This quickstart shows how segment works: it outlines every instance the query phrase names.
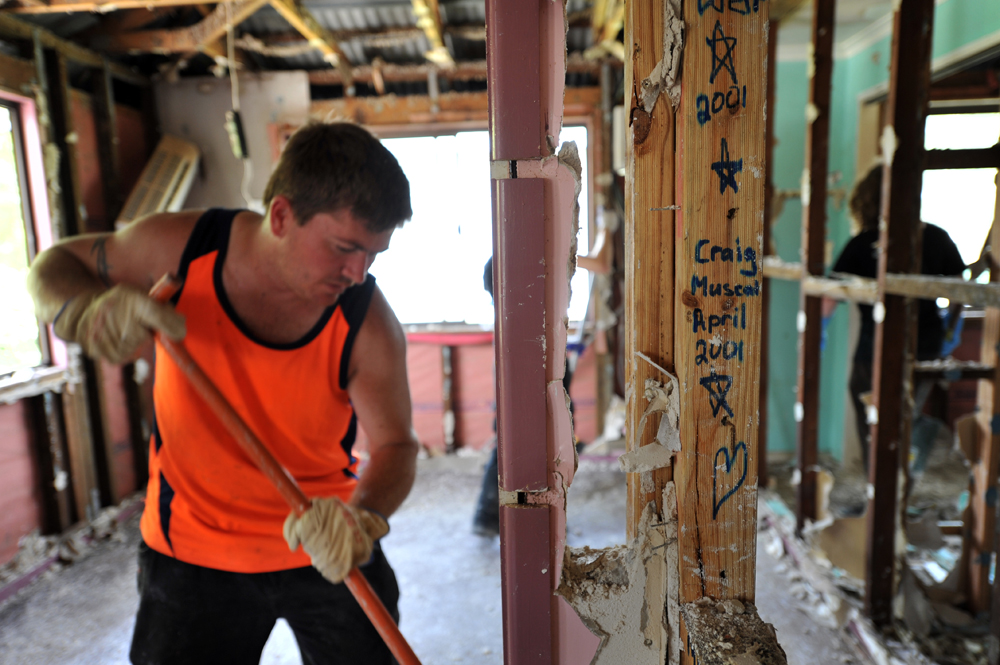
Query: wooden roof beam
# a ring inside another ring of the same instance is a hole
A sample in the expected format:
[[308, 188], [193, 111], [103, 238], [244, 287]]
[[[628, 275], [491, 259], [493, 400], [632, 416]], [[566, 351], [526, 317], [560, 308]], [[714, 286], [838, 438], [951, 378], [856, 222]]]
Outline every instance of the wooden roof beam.
[[0, 13], [27, 13], [34, 14], [57, 13], [93, 12], [102, 13], [131, 9], [143, 9], [200, 5], [204, 4], [204, 0], [49, 0], [45, 2], [37, 2], [33, 0], [21, 0], [18, 4], [3, 6]]
[[[412, 82], [425, 81], [432, 72], [436, 72], [439, 79], [458, 80], [487, 80], [487, 67], [485, 61], [458, 62], [455, 67], [450, 69], [441, 69], [432, 64], [408, 65], [381, 64], [379, 68], [383, 82]], [[314, 85], [340, 85], [343, 81], [339, 71], [331, 70], [315, 70], [309, 72], [310, 83]], [[589, 73], [597, 76], [600, 71], [600, 64], [590, 61], [586, 61], [578, 57], [571, 57], [567, 65], [567, 73]], [[353, 68], [353, 80], [357, 82], [372, 83], [374, 74], [371, 66], [366, 65]]]
[[323, 54], [324, 60], [336, 68], [340, 72], [345, 90], [353, 89], [353, 79], [351, 63], [329, 30], [322, 26], [308, 10], [292, 0], [270, 0], [271, 6], [294, 28], [308, 41]]
[[[142, 31], [98, 37], [92, 43], [93, 47], [112, 52], [140, 53], [145, 52], [165, 54], [203, 51], [226, 34], [230, 19], [230, 15], [225, 4], [220, 3], [207, 17], [196, 25], [185, 28]], [[231, 9], [231, 21], [234, 26], [240, 24], [264, 5], [268, 0], [240, 0], [233, 3]]]
[[[0, 36], [16, 39], [29, 40], [37, 39], [43, 47], [52, 49], [61, 54], [68, 60], [94, 68], [103, 68], [106, 61], [105, 57], [73, 42], [60, 38], [53, 33], [45, 29], [0, 12]], [[118, 63], [108, 63], [112, 76], [128, 83], [142, 86], [149, 85], [149, 79], [134, 71]]]
[[412, 6], [416, 19], [416, 25], [423, 30], [431, 46], [431, 50], [423, 54], [429, 61], [444, 67], [454, 66], [454, 60], [443, 40], [443, 28], [439, 9], [438, 0], [412, 0]]

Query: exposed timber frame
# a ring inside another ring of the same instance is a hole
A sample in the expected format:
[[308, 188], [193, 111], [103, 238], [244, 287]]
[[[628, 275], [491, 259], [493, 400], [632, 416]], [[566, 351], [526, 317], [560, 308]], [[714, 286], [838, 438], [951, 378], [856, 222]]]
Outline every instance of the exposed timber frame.
[[[834, 0], [813, 0], [811, 61], [805, 147], [805, 171], [803, 175], [803, 216], [801, 253], [803, 258], [802, 276], [823, 276], [825, 269], [826, 218], [831, 88], [833, 64]], [[822, 299], [801, 290], [798, 317], [798, 379], [795, 418], [797, 422], [797, 451], [800, 480], [797, 490], [797, 527], [800, 532], [808, 521], [817, 519], [816, 477], [818, 467], [819, 387]]]
[[[0, 35], [10, 38], [28, 41], [37, 40], [43, 48], [53, 49], [68, 60], [90, 67], [103, 68], [106, 61], [105, 57], [75, 43], [58, 37], [49, 31], [25, 22], [9, 15], [5, 11], [0, 11]], [[113, 77], [137, 86], [149, 86], [149, 79], [120, 64], [108, 62], [108, 66]]]
[[311, 44], [323, 54], [324, 60], [337, 69], [341, 76], [346, 95], [353, 96], [353, 87], [351, 63], [329, 30], [322, 26], [305, 7], [293, 0], [270, 0], [270, 5]]

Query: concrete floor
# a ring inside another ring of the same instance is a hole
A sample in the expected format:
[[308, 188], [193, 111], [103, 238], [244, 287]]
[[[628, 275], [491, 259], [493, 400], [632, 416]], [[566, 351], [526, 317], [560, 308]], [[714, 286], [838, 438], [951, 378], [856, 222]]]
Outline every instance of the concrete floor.
[[[444, 457], [421, 461], [415, 491], [392, 520], [392, 532], [383, 545], [401, 586], [401, 628], [425, 665], [499, 665], [502, 661], [500, 562], [498, 541], [474, 537], [470, 531], [471, 517], [481, 478], [482, 457]], [[49, 574], [0, 608], [0, 663], [27, 665], [97, 665], [126, 663], [137, 597], [135, 590], [135, 550], [138, 540], [138, 520], [134, 517], [118, 535], [69, 567]], [[765, 620], [774, 623], [791, 665], [833, 665], [849, 662], [851, 657], [838, 632], [813, 623], [805, 607], [783, 592], [789, 587], [785, 567], [760, 548], [758, 554], [758, 607]], [[601, 547], [623, 542], [625, 513], [624, 479], [615, 462], [583, 461], [569, 496], [568, 544]], [[297, 665], [301, 662], [290, 629], [279, 621], [263, 654], [262, 665]]]

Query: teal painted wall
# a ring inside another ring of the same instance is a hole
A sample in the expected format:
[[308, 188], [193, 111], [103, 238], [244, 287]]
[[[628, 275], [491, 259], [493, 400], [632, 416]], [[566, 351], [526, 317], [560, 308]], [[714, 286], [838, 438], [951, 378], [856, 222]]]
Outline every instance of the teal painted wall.
[[[829, 171], [835, 181], [831, 189], [844, 188], [848, 193], [856, 178], [857, 131], [860, 94], [888, 80], [891, 38], [887, 36], [848, 59], [837, 59], [833, 74]], [[794, 452], [796, 440], [794, 405], [796, 400], [798, 284], [792, 282], [769, 280], [771, 295], [767, 446], [774, 453]], [[804, 162], [805, 108], [809, 97], [806, 62], [777, 62], [776, 69], [774, 180], [776, 189], [799, 189]], [[820, 451], [841, 460], [848, 365], [854, 347], [848, 333], [848, 307], [840, 304], [830, 322], [821, 367]], [[1000, 0], [947, 0], [936, 7], [932, 56], [937, 59], [1000, 31]], [[789, 200], [773, 225], [773, 245], [778, 256], [786, 261], [800, 261], [802, 207], [798, 199]], [[831, 200], [827, 207], [827, 241], [832, 244], [831, 263], [850, 238], [850, 219], [845, 200], [838, 206]]]

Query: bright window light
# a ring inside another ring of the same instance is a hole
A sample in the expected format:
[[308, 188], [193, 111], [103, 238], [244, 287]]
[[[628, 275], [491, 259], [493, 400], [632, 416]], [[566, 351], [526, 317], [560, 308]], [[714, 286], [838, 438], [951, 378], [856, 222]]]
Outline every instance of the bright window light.
[[[921, 201], [921, 220], [938, 226], [947, 231], [958, 248], [964, 262], [968, 264], [977, 260], [995, 215], [997, 169], [956, 169], [924, 171]], [[990, 147], [1000, 139], [1000, 113], [930, 115], [926, 118], [925, 149], [969, 149]]]
[[26, 288], [26, 278], [28, 270], [28, 257], [26, 235], [14, 142], [13, 116], [9, 108], [0, 106], [0, 311], [4, 312], [0, 320], [0, 376], [22, 369], [40, 365], [42, 361], [39, 339], [39, 330], [32, 302]]
[[[494, 319], [492, 300], [483, 285], [483, 269], [492, 252], [492, 209], [490, 175], [489, 136], [485, 130], [444, 136], [388, 139], [381, 141], [396, 157], [410, 182], [413, 218], [393, 235], [390, 248], [376, 259], [371, 271], [402, 324], [450, 322], [492, 326]], [[586, 310], [589, 288], [588, 271], [578, 270], [572, 281], [573, 295], [569, 309], [570, 320], [581, 320]], [[562, 131], [562, 140], [575, 140], [580, 150], [586, 183], [586, 128], [569, 126]], [[586, 186], [580, 196], [581, 215], [580, 254], [585, 253], [588, 246], [587, 221], [588, 207]]]

